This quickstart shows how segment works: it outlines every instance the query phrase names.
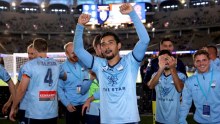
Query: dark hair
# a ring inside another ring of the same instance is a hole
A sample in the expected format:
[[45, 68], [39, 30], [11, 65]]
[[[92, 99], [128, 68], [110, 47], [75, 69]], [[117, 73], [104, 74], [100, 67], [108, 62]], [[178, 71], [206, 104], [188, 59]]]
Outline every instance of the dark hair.
[[4, 65], [4, 61], [3, 57], [0, 57], [0, 63], [3, 67]]
[[93, 47], [98, 47], [96, 46], [100, 44], [101, 36], [101, 35], [99, 34], [95, 36], [93, 40]]
[[193, 56], [193, 60], [195, 60], [195, 56], [196, 57], [199, 55], [203, 55], [207, 56], [208, 59], [211, 59], [209, 57], [209, 53], [205, 50], [201, 49], [197, 51], [196, 51]]
[[206, 47], [208, 48], [212, 48], [216, 51], [215, 52], [216, 57], [218, 54], [218, 50], [216, 46], [210, 45]]
[[173, 56], [169, 50], [162, 50], [159, 52], [159, 56], [166, 54], [170, 55], [168, 56]]
[[94, 48], [93, 47], [89, 47], [87, 50], [90, 54], [95, 55], [96, 53]]
[[162, 44], [166, 41], [170, 41], [172, 43], [174, 42], [169, 38], [163, 38], [160, 42], [160, 44]]
[[48, 50], [48, 45], [46, 40], [42, 38], [36, 38], [35, 40], [34, 38], [33, 44], [34, 48], [39, 52], [47, 52]]
[[104, 33], [103, 33], [100, 39], [101, 39], [107, 36], [113, 36], [116, 42], [116, 43], [120, 43], [121, 42], [119, 38], [115, 33], [111, 32], [106, 32]]

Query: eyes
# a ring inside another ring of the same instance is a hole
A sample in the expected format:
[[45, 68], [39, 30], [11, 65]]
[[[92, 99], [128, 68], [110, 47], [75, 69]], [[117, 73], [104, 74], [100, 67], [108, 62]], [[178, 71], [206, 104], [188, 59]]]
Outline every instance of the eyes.
[[204, 63], [208, 62], [208, 59], [203, 59], [201, 60], [196, 60], [195, 63], [197, 64]]
[[113, 45], [114, 44], [114, 40], [111, 40], [107, 42], [102, 42], [101, 45], [101, 47], [105, 47], [109, 45]]

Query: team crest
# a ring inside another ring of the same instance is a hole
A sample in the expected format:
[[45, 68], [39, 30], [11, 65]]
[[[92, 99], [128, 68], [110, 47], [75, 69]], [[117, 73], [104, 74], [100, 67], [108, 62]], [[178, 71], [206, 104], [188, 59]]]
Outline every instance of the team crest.
[[117, 76], [111, 75], [107, 77], [109, 78], [108, 79], [109, 83], [108, 84], [112, 86], [116, 85], [117, 84], [117, 80], [118, 80]]
[[160, 95], [164, 97], [168, 95], [170, 93], [171, 89], [172, 88], [160, 87]]

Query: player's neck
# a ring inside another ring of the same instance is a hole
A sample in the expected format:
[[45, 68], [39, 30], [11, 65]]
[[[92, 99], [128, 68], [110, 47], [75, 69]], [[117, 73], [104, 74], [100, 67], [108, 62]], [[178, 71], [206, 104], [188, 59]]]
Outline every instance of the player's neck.
[[164, 70], [164, 73], [166, 76], [171, 74], [170, 70]]
[[45, 53], [39, 53], [38, 56], [42, 58], [47, 58], [47, 54]]
[[108, 64], [111, 66], [113, 66], [119, 62], [120, 61], [120, 57], [119, 54], [117, 55], [113, 58], [110, 60], [108, 60]]

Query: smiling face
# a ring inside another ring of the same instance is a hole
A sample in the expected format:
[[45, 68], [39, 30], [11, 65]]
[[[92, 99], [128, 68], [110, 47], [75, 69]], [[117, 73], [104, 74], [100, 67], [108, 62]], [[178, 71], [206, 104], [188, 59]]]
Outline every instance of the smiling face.
[[196, 55], [194, 58], [194, 64], [197, 69], [199, 73], [203, 73], [208, 72], [210, 65], [210, 61], [207, 55], [205, 54], [198, 54], [200, 55]]
[[109, 35], [108, 36], [104, 36], [101, 40], [101, 50], [102, 54], [107, 60], [111, 60], [112, 59], [119, 54], [119, 51], [121, 47], [121, 43], [117, 43], [113, 36]]

